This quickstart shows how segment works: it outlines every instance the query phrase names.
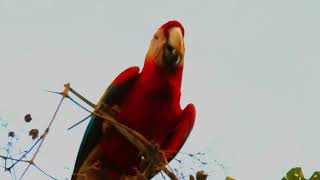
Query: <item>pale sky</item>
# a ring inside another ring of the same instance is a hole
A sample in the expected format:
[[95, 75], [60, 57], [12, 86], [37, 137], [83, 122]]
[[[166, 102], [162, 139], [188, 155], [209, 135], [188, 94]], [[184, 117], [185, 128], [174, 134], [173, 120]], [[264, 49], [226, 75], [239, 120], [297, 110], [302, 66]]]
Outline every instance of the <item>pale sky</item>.
[[[197, 117], [194, 129], [182, 152], [191, 153], [206, 152], [208, 160], [211, 164], [204, 169], [209, 171], [209, 180], [223, 180], [228, 174], [240, 180], [264, 180], [281, 179], [291, 167], [301, 166], [306, 177], [310, 177], [312, 173], [320, 168], [319, 144], [320, 108], [320, 22], [320, 1], [314, 0], [299, 1], [295, 0], [249, 0], [165, 1], [137, 1], [29, 0], [0, 0], [0, 111], [1, 123], [8, 122], [8, 128], [0, 127], [0, 146], [5, 146], [8, 129], [16, 132], [20, 138], [16, 144], [16, 150], [27, 148], [32, 142], [27, 135], [30, 128], [44, 129], [49, 122], [60, 97], [41, 91], [47, 89], [59, 91], [63, 89], [63, 84], [67, 82], [93, 102], [97, 102], [104, 90], [116, 75], [130, 66], [143, 64], [146, 51], [153, 34], [159, 26], [169, 20], [176, 19], [184, 23], [186, 51], [181, 103], [183, 107], [192, 101], [197, 107]], [[58, 179], [65, 179], [70, 176], [85, 127], [85, 123], [69, 131], [65, 130], [84, 117], [86, 113], [71, 103], [65, 102], [35, 162], [41, 167]], [[32, 168], [25, 176], [25, 180], [34, 179], [44, 180], [48, 178]], [[189, 171], [201, 169], [187, 159], [184, 166]], [[22, 117], [27, 113], [32, 113], [33, 123], [25, 124]], [[1, 180], [11, 179], [9, 175], [0, 171]], [[24, 166], [19, 166], [16, 171], [21, 172]]]

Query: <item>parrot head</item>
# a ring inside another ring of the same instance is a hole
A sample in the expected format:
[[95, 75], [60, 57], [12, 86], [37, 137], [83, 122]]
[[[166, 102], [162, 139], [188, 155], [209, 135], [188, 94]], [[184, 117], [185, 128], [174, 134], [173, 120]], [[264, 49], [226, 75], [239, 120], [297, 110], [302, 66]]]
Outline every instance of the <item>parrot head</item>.
[[163, 68], [170, 70], [174, 70], [178, 68], [183, 66], [185, 48], [184, 43], [184, 29], [182, 25], [177, 21], [169, 21], [161, 26], [154, 35], [151, 41], [146, 57], [146, 62], [149, 62]]

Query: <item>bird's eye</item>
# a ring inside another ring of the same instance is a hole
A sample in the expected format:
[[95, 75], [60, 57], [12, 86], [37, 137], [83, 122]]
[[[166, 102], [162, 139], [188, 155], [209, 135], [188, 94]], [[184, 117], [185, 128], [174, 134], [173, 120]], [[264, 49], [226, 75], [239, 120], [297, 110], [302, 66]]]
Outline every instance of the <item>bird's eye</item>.
[[156, 35], [154, 35], [154, 39], [158, 40], [158, 36]]

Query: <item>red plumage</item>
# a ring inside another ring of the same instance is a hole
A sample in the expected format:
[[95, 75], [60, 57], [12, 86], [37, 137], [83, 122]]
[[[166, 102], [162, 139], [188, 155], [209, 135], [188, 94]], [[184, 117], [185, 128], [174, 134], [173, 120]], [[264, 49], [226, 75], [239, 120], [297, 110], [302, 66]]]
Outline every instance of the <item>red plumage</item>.
[[168, 29], [171, 27], [179, 27], [182, 31], [183, 37], [184, 35], [184, 28], [181, 23], [175, 20], [171, 20], [173, 21], [169, 21], [161, 26], [161, 28], [165, 30], [165, 34], [169, 33], [168, 32]]
[[[113, 107], [119, 108], [119, 112], [114, 115], [117, 120], [125, 125], [138, 132], [151, 141], [158, 144], [165, 153], [166, 157], [171, 160], [181, 148], [190, 132], [193, 126], [195, 118], [195, 107], [190, 103], [183, 111], [180, 106], [181, 86], [183, 67], [183, 57], [184, 49], [176, 49], [180, 53], [176, 63], [172, 65], [165, 65], [161, 64], [163, 58], [168, 58], [162, 50], [158, 52], [151, 48], [155, 47], [166, 48], [165, 42], [153, 40], [151, 44], [142, 70], [139, 74], [139, 67], [133, 67], [129, 68], [120, 74], [112, 83], [100, 101], [106, 105], [101, 108], [107, 112]], [[133, 175], [139, 167], [140, 158], [138, 150], [127, 140], [113, 128], [108, 126], [99, 118], [95, 118], [91, 120], [80, 148], [74, 172], [77, 174], [86, 173], [92, 179], [119, 179], [123, 175]], [[181, 24], [176, 21], [170, 21], [159, 28], [157, 33], [161, 38], [164, 33], [163, 40], [167, 40], [169, 34], [175, 34], [170, 28], [178, 27], [184, 35], [184, 30]], [[92, 170], [85, 172], [85, 169], [97, 163], [102, 165], [96, 170]], [[170, 45], [171, 50], [175, 48], [175, 44]], [[153, 55], [159, 52], [161, 56]], [[173, 55], [171, 51], [168, 56]]]

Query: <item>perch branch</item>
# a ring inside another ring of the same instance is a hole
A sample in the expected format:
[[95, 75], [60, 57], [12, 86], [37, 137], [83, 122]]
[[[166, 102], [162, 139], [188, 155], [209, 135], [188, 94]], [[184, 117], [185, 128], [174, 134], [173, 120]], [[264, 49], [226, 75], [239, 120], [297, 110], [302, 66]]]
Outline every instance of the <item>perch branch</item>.
[[[119, 133], [120, 133], [131, 143], [141, 152], [145, 152], [151, 156], [147, 157], [147, 161], [149, 161], [148, 168], [142, 173], [147, 177], [153, 173], [155, 168], [157, 168], [157, 170], [161, 170], [173, 180], [177, 180], [178, 179], [173, 172], [172, 172], [165, 167], [168, 163], [166, 158], [162, 151], [160, 150], [158, 146], [148, 141], [144, 136], [128, 127], [123, 124], [122, 124], [115, 120], [112, 116], [105, 112], [101, 110], [100, 110], [103, 103], [103, 99], [100, 99], [97, 105], [95, 105], [84, 97], [79, 93], [70, 87], [70, 83], [69, 85], [70, 91], [71, 92], [76, 96], [78, 97], [84, 102], [93, 108], [95, 109], [92, 113], [92, 114], [106, 121], [115, 127]], [[150, 153], [150, 149], [154, 150], [156, 151]], [[78, 104], [80, 103], [75, 103]]]

